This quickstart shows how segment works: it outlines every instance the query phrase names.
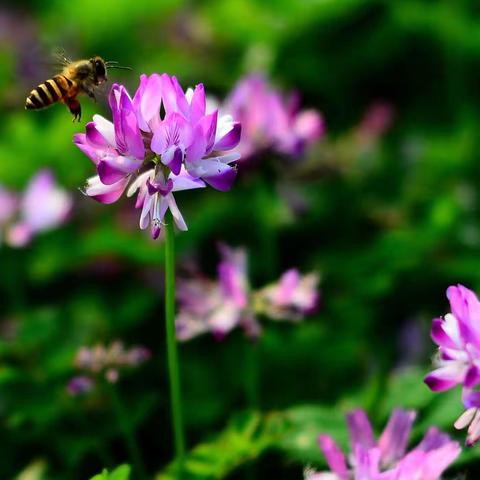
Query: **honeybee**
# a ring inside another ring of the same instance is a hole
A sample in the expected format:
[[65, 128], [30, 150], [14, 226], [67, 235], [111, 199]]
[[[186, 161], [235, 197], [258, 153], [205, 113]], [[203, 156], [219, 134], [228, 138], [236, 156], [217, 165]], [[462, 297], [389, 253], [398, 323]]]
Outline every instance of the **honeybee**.
[[45, 108], [59, 101], [65, 104], [69, 109], [73, 116], [73, 121], [77, 120], [79, 123], [81, 116], [81, 106], [77, 96], [80, 94], [86, 94], [96, 101], [95, 94], [96, 89], [107, 81], [107, 69], [112, 68], [131, 69], [128, 67], [122, 67], [116, 64], [119, 62], [106, 62], [99, 56], [95, 56], [89, 59], [85, 59], [76, 61], [72, 61], [61, 54], [60, 60], [63, 65], [63, 69], [61, 73], [56, 75], [42, 83], [32, 90], [26, 100], [25, 108], [29, 110], [33, 110]]

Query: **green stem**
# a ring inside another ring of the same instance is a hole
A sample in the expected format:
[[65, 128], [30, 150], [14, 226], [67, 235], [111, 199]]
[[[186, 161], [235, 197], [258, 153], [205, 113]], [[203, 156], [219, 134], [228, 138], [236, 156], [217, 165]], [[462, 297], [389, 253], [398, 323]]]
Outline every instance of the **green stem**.
[[245, 394], [248, 408], [254, 410], [259, 408], [259, 350], [258, 339], [253, 343], [245, 338], [244, 342], [245, 380]]
[[6, 281], [6, 287], [9, 298], [11, 302], [11, 306], [14, 314], [20, 314], [24, 313], [26, 304], [25, 299], [25, 292], [24, 292], [27, 279], [27, 276], [20, 257], [17, 252], [9, 252], [5, 257], [5, 271], [9, 271], [9, 275]]
[[147, 479], [146, 475], [144, 465], [135, 435], [132, 429], [128, 414], [116, 390], [115, 386], [111, 385], [107, 380], [106, 383], [107, 389], [110, 395], [111, 401], [113, 407], [123, 434], [125, 443], [127, 448], [130, 459], [135, 469], [138, 473], [138, 477], [143, 480]]
[[175, 260], [174, 237], [174, 228], [172, 215], [169, 211], [166, 216], [165, 259], [165, 303], [166, 325], [168, 370], [170, 386], [171, 415], [173, 430], [176, 458], [178, 467], [177, 472], [177, 480], [182, 477], [185, 452], [185, 445], [182, 416], [181, 392], [179, 366], [177, 344], [175, 330]]

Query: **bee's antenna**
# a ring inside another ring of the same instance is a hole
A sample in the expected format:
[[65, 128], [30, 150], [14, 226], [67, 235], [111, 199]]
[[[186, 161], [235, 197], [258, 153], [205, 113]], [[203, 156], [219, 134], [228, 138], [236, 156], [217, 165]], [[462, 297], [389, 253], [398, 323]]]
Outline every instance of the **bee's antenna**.
[[115, 65], [108, 65], [108, 64], [106, 65], [108, 69], [118, 69], [129, 70], [133, 70], [132, 67], [123, 66]]
[[105, 64], [107, 68], [112, 69], [119, 69], [132, 70], [132, 68], [118, 65], [119, 62], [117, 61], [106, 61]]

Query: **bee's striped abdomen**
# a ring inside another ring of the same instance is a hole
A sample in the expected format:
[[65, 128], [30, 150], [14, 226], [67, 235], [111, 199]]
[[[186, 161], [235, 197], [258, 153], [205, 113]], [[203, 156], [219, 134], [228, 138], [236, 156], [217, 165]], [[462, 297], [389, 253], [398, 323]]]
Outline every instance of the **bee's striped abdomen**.
[[63, 75], [58, 75], [41, 84], [31, 91], [29, 96], [27, 98], [25, 108], [28, 109], [39, 109], [44, 108], [67, 96], [69, 91], [71, 90], [74, 84], [72, 81]]

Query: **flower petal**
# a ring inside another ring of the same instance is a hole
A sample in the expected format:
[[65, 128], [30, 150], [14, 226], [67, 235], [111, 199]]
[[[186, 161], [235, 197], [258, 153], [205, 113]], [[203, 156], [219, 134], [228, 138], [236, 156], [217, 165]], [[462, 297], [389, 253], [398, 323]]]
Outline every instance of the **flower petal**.
[[72, 203], [72, 199], [68, 192], [61, 188], [55, 183], [55, 179], [51, 171], [45, 169], [39, 171], [30, 181], [21, 200], [20, 207], [20, 215], [22, 220], [33, 233], [47, 230], [55, 227], [63, 223], [71, 211]]
[[110, 185], [114, 184], [118, 182], [127, 175], [122, 171], [115, 167], [113, 163], [105, 161], [100, 161], [97, 167], [97, 172], [100, 179], [102, 183], [106, 185]]
[[449, 389], [460, 383], [462, 383], [465, 377], [467, 367], [461, 363], [455, 362], [449, 365], [441, 367], [433, 371], [425, 377], [424, 381], [431, 390], [437, 392], [444, 391]]
[[111, 145], [97, 128], [95, 122], [90, 122], [86, 124], [86, 141], [93, 147], [99, 149], [108, 149]]
[[474, 292], [460, 284], [456, 286], [450, 286], [447, 290], [447, 296], [450, 302], [452, 314], [458, 319], [461, 333], [464, 340], [478, 345], [480, 342], [480, 303]]
[[465, 407], [466, 408], [471, 408], [473, 407], [480, 408], [480, 391], [475, 391], [468, 388], [464, 388], [462, 392], [462, 400]]
[[444, 319], [437, 318], [432, 321], [431, 337], [434, 342], [441, 347], [449, 349], [462, 349], [462, 343], [460, 335], [460, 331], [456, 317], [451, 314], [447, 314]]
[[347, 423], [349, 431], [352, 450], [355, 450], [356, 445], [359, 445], [366, 449], [374, 448], [376, 444], [372, 428], [365, 411], [358, 409], [347, 414]]
[[464, 382], [464, 386], [467, 388], [472, 388], [479, 384], [480, 382], [480, 370], [477, 366], [473, 365], [471, 365], [468, 369], [465, 376]]
[[354, 449], [355, 478], [357, 480], [376, 480], [379, 475], [380, 449], [375, 447], [367, 448], [358, 443]]
[[82, 133], [73, 135], [73, 142], [86, 156], [90, 158], [95, 165], [97, 165], [101, 159], [101, 154], [102, 152], [97, 149], [93, 147], [88, 143], [86, 139], [86, 135]]
[[395, 409], [390, 417], [389, 421], [379, 440], [379, 446], [381, 453], [381, 457], [382, 465], [390, 465], [402, 458], [405, 453], [408, 443], [409, 436], [411, 431], [412, 425], [416, 415], [414, 411], [407, 411], [399, 409]]
[[206, 153], [207, 145], [207, 140], [204, 134], [202, 127], [198, 125], [194, 128], [191, 141], [189, 145], [186, 149], [185, 160], [186, 164], [190, 164], [194, 165], [195, 163], [199, 162]]
[[155, 197], [151, 195], [147, 195], [145, 198], [142, 209], [140, 217], [140, 221], [139, 225], [142, 230], [146, 229], [150, 223], [151, 219], [151, 211], [154, 200]]
[[133, 100], [134, 109], [136, 110], [139, 126], [142, 130], [147, 132], [151, 130], [151, 122], [155, 123], [156, 118], [160, 116], [160, 107], [162, 99], [162, 80], [160, 75], [156, 74], [153, 74], [148, 77], [145, 75], [141, 75], [140, 80], [140, 84], [134, 97]]
[[201, 188], [205, 188], [205, 183], [201, 179], [191, 176], [184, 167], [182, 167], [180, 173], [176, 175], [171, 174], [169, 178], [173, 181], [174, 186], [173, 187], [174, 192], [178, 191], [194, 189]]
[[175, 222], [176, 226], [182, 231], [186, 231], [189, 229], [188, 228], [180, 211], [172, 194], [171, 193], [168, 197], [168, 206], [171, 212]]
[[123, 178], [123, 179], [116, 183], [111, 185], [106, 185], [101, 182], [98, 176], [94, 176], [87, 180], [87, 185], [84, 192], [87, 195], [102, 203], [107, 204], [114, 203], [120, 198], [124, 191], [128, 183], [128, 177]]
[[167, 149], [161, 156], [161, 160], [164, 165], [168, 166], [175, 175], [179, 174], [181, 169], [183, 157], [183, 153], [180, 147], [173, 145]]
[[239, 144], [241, 137], [241, 132], [242, 130], [240, 122], [235, 122], [231, 125], [231, 129], [216, 141], [213, 150], [219, 151], [223, 151], [230, 150], [234, 148]]
[[203, 84], [198, 84], [195, 89], [190, 103], [190, 121], [192, 125], [195, 125], [201, 118], [205, 116], [206, 104], [206, 100], [204, 88]]
[[328, 465], [331, 470], [337, 474], [340, 480], [348, 480], [348, 470], [345, 456], [335, 442], [330, 436], [322, 434], [318, 437], [318, 441], [321, 449], [324, 455]]
[[215, 141], [216, 132], [217, 128], [218, 110], [215, 111], [203, 117], [197, 124], [201, 129], [206, 142], [206, 153], [208, 154], [212, 151]]
[[460, 430], [466, 428], [472, 421], [478, 409], [475, 407], [470, 407], [470, 408], [463, 412], [459, 418], [455, 421], [454, 426], [456, 429]]
[[93, 117], [93, 122], [97, 131], [104, 137], [109, 144], [114, 147], [116, 145], [115, 140], [115, 135], [114, 124], [100, 115], [96, 114]]

